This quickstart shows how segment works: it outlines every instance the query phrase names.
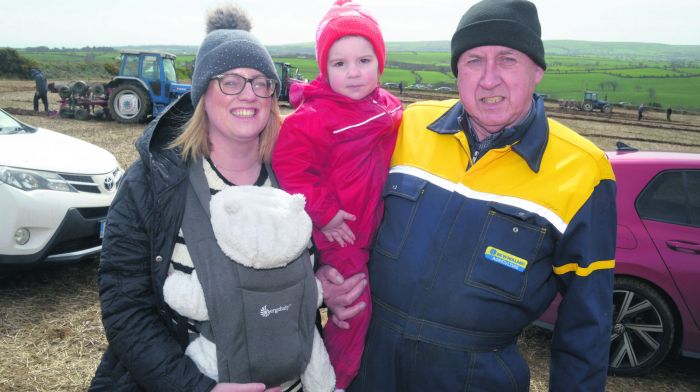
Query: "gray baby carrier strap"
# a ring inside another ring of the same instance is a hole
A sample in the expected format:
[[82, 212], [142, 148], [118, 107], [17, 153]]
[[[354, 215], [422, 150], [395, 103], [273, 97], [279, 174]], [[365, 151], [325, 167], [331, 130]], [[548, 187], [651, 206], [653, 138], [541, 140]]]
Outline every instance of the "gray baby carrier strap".
[[237, 263], [224, 254], [218, 244], [211, 225], [209, 205], [211, 197], [201, 161], [191, 164], [189, 174], [190, 185], [188, 189], [182, 227], [184, 237], [199, 280], [203, 290], [210, 321], [203, 323], [202, 335], [214, 343], [216, 348], [219, 382], [262, 382], [269, 386], [274, 386], [299, 377], [309, 361], [314, 334], [318, 291], [307, 251], [283, 268], [265, 269], [253, 269]]

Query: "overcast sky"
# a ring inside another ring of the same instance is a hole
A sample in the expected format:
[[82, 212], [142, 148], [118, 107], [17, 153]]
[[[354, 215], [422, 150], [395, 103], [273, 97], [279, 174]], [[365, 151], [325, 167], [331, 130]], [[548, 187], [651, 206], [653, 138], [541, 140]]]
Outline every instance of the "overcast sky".
[[[199, 45], [204, 37], [204, 19], [207, 10], [223, 2], [219, 0], [30, 0], [0, 0], [0, 46], [18, 47], [37, 46], [62, 47], [144, 45], [154, 44], [171, 45]], [[538, 7], [544, 40], [564, 39], [615, 42], [648, 42], [687, 45], [700, 45], [700, 2], [696, 0], [533, 0]], [[361, 0], [361, 4], [376, 16], [382, 28], [386, 41], [410, 41], [449, 40], [461, 16], [476, 1], [438, 0]], [[334, 0], [238, 0], [237, 3], [247, 11], [253, 23], [252, 31], [265, 45], [312, 42], [316, 25]]]

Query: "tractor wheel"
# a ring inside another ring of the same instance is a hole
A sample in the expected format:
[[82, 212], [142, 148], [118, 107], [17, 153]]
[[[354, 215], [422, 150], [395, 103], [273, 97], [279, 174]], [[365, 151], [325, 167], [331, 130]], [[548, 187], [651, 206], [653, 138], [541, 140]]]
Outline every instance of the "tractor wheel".
[[67, 107], [61, 107], [59, 110], [59, 117], [62, 118], [72, 118], [73, 116], [73, 112], [70, 108], [66, 106]]
[[72, 91], [70, 87], [66, 85], [63, 85], [59, 87], [59, 94], [60, 98], [65, 99], [67, 99], [71, 97], [72, 93]]
[[93, 111], [93, 118], [97, 120], [101, 120], [104, 119], [105, 115], [105, 113], [102, 107], [95, 107]]
[[110, 114], [115, 121], [122, 123], [134, 123], [143, 122], [151, 110], [151, 105], [150, 98], [147, 93], [142, 87], [132, 84], [122, 84], [113, 89], [110, 95], [108, 104]]
[[585, 102], [582, 107], [584, 111], [585, 111], [589, 112], [593, 110], [593, 104], [589, 102]]
[[75, 96], [83, 96], [87, 93], [88, 89], [88, 88], [87, 84], [83, 81], [77, 81], [71, 84], [71, 89]]
[[80, 107], [79, 107], [75, 109], [74, 114], [74, 118], [78, 120], [84, 121], [89, 119], [89, 112], [86, 108]]
[[105, 88], [103, 84], [99, 83], [95, 83], [90, 86], [90, 90], [93, 94], [97, 96], [101, 96], [105, 94]]
[[612, 111], [612, 107], [610, 105], [606, 105], [601, 108], [601, 112], [606, 114], [610, 114]]

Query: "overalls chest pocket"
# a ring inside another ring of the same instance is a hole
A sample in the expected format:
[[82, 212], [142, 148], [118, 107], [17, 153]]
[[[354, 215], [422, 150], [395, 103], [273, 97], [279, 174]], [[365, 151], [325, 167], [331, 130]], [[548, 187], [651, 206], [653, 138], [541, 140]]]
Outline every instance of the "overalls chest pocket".
[[517, 302], [521, 302], [527, 287], [528, 274], [533, 264], [537, 259], [547, 232], [547, 226], [537, 224], [536, 214], [513, 207], [496, 204], [491, 204], [475, 249], [471, 259], [465, 280], [466, 284], [489, 291]]
[[384, 217], [378, 233], [375, 250], [385, 256], [394, 259], [398, 259], [400, 253], [403, 248], [409, 233], [427, 183], [427, 181], [402, 174], [394, 173], [389, 175], [382, 196], [384, 200]]

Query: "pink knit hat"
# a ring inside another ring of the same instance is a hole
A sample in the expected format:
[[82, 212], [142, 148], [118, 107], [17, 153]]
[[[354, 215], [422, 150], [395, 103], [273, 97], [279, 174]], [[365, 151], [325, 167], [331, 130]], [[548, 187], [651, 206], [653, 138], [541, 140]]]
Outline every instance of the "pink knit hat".
[[355, 3], [351, 0], [336, 0], [332, 7], [324, 17], [317, 28], [316, 37], [316, 56], [321, 76], [326, 77], [326, 72], [329, 49], [337, 40], [345, 36], [354, 35], [361, 36], [367, 39], [373, 47], [376, 56], [378, 61], [380, 75], [384, 69], [386, 53], [385, 48], [385, 44], [378, 23], [366, 10], [361, 8], [359, 4]]

